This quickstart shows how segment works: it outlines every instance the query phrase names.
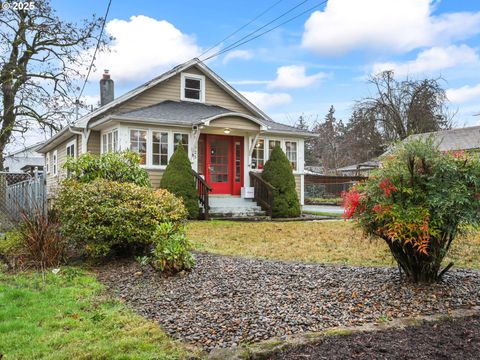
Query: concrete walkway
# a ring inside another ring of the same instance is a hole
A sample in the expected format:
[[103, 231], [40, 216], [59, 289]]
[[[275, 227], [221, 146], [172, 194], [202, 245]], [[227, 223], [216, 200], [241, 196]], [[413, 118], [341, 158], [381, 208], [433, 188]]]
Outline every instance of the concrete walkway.
[[303, 207], [303, 211], [316, 212], [322, 212], [335, 213], [342, 214], [344, 210], [343, 207], [339, 206], [329, 205], [304, 205]]

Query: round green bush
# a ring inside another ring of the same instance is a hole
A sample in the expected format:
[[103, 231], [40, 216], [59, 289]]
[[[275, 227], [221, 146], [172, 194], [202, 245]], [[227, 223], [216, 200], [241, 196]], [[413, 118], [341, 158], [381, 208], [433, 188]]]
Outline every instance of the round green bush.
[[188, 217], [191, 219], [197, 219], [199, 215], [199, 209], [198, 196], [194, 177], [193, 177], [191, 164], [187, 154], [183, 146], [179, 145], [170, 159], [166, 169], [161, 178], [160, 187], [169, 191], [182, 199], [185, 206], [188, 212]]
[[130, 183], [122, 183], [101, 179], [97, 179], [87, 183], [83, 183], [73, 180], [68, 180], [64, 182], [55, 203], [59, 215], [62, 233], [70, 238], [75, 245], [83, 247], [90, 256], [97, 257], [107, 256], [113, 249], [128, 249], [143, 253], [151, 248], [155, 240], [153, 236], [159, 224], [169, 222], [180, 228], [186, 218], [187, 213], [182, 201], [166, 190], [160, 189], [155, 191], [150, 188], [140, 186]]
[[273, 201], [272, 216], [275, 218], [299, 217], [301, 212], [300, 204], [296, 190], [296, 185], [290, 162], [281, 148], [277, 145], [272, 151], [269, 159], [265, 165], [262, 174], [262, 178], [273, 186], [275, 189], [273, 193]]

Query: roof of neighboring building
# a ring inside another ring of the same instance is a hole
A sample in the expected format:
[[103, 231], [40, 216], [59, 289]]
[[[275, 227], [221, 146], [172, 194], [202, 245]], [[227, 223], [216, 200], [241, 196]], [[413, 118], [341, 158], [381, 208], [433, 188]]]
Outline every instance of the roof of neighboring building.
[[459, 150], [480, 149], [480, 126], [473, 126], [471, 127], [459, 128], [455, 129], [412, 135], [407, 138], [408, 140], [431, 137], [435, 143], [439, 145], [439, 150], [444, 151], [455, 150]]
[[[5, 158], [10, 157], [14, 157], [17, 155], [27, 152], [31, 151], [35, 152], [43, 143], [44, 142], [40, 142], [33, 144], [16, 150], [8, 153], [5, 156]], [[43, 155], [38, 154], [38, 156], [40, 156], [41, 157]]]
[[336, 169], [338, 170], [336, 171], [349, 171], [368, 170], [378, 168], [380, 163], [378, 160], [371, 160], [365, 162], [351, 165]]
[[[186, 101], [177, 101], [167, 100], [157, 104], [145, 107], [114, 115], [112, 117], [118, 116], [124, 119], [128, 119], [137, 120], [137, 119], [168, 122], [173, 121], [176, 123], [183, 123], [186, 125], [194, 125], [221, 115], [229, 115], [236, 116], [236, 114], [228, 109], [215, 105], [210, 105], [202, 103], [197, 103]], [[305, 133], [305, 131], [291, 126], [261, 119], [257, 119], [259, 123], [266, 126], [269, 131], [274, 131], [300, 133]], [[245, 116], [242, 114], [237, 114], [238, 116]]]

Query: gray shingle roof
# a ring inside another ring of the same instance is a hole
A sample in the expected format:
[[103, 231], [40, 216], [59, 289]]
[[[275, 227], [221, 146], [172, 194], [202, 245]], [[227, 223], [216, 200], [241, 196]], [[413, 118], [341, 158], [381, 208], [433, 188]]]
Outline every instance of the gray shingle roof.
[[415, 139], [431, 137], [435, 143], [439, 145], [439, 150], [444, 151], [457, 150], [480, 149], [480, 126], [453, 129], [421, 134], [411, 135], [408, 139]]
[[[146, 120], [150, 120], [169, 123], [169, 121], [177, 123], [183, 123], [186, 125], [198, 124], [202, 121], [218, 115], [232, 113], [231, 110], [215, 105], [210, 105], [199, 103], [184, 101], [174, 101], [168, 100], [157, 104], [126, 112], [119, 114], [122, 118], [129, 118], [133, 120], [137, 119]], [[267, 126], [270, 131], [276, 131], [298, 133], [305, 133], [305, 131], [283, 124], [258, 118], [258, 120]]]

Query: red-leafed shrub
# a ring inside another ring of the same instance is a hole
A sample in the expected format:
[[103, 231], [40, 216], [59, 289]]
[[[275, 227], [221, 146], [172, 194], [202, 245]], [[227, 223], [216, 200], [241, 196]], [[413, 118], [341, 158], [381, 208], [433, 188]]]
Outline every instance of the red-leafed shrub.
[[348, 192], [343, 194], [345, 210], [344, 218], [354, 218], [367, 234], [380, 237], [387, 243], [394, 258], [410, 280], [429, 282], [438, 280], [454, 264], [450, 264], [442, 271], [441, 264], [454, 239], [469, 226], [477, 227], [480, 223], [480, 159], [478, 154], [470, 154], [465, 151], [441, 153], [431, 140], [422, 141], [418, 140], [399, 145], [392, 155], [383, 161], [383, 166], [367, 180], [354, 187]]

